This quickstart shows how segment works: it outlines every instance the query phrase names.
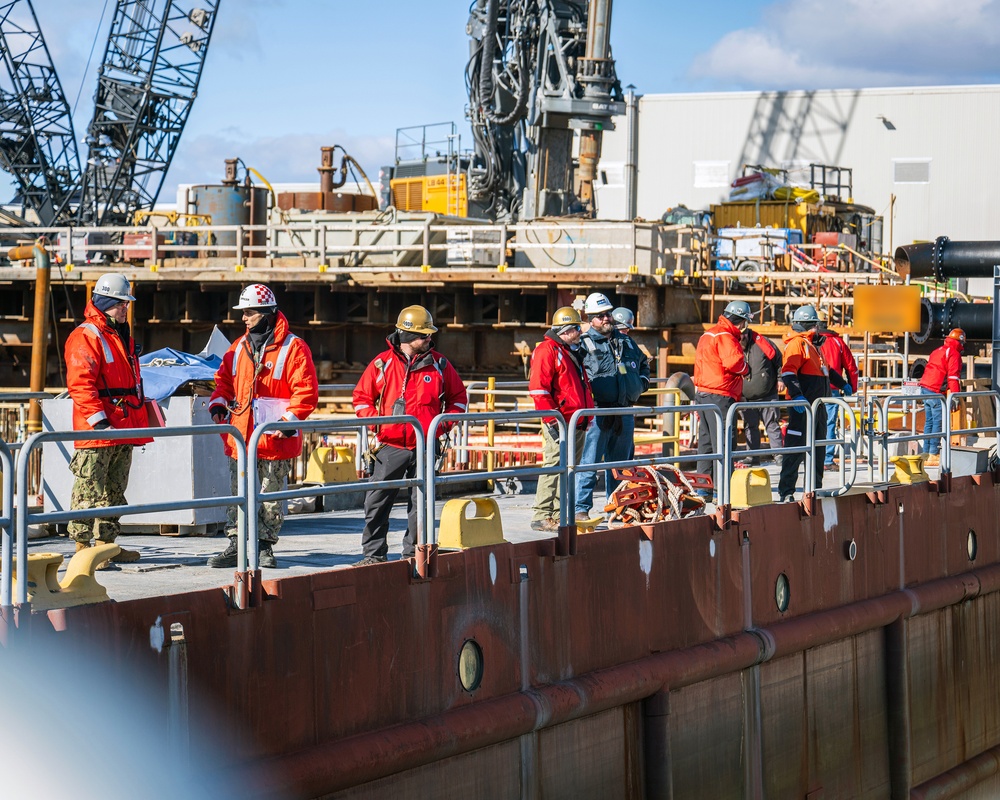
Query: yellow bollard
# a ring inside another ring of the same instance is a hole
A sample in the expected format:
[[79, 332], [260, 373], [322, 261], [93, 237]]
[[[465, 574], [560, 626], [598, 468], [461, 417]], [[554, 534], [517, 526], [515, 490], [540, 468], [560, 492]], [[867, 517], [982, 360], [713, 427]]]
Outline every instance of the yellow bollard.
[[[446, 502], [441, 516], [439, 534], [439, 546], [443, 549], [463, 549], [504, 543], [501, 517], [499, 507], [493, 498], [484, 497], [469, 499], [453, 499]], [[468, 517], [467, 512], [474, 504], [474, 517]]]

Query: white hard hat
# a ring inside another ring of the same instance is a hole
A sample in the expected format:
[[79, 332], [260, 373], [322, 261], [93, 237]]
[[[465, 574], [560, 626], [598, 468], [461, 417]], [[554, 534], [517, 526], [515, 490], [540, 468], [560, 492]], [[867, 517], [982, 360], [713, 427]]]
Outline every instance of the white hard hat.
[[264, 284], [252, 284], [243, 289], [239, 298], [238, 304], [233, 307], [234, 310], [239, 310], [277, 306], [276, 298], [272, 290]]
[[127, 278], [123, 275], [115, 273], [108, 273], [101, 276], [98, 280], [93, 291], [94, 295], [104, 296], [113, 298], [123, 301], [135, 301], [136, 298], [131, 294], [131, 288], [130, 283]]
[[595, 292], [590, 294], [585, 300], [584, 311], [586, 315], [591, 316], [612, 311], [614, 307], [608, 298], [604, 294]]

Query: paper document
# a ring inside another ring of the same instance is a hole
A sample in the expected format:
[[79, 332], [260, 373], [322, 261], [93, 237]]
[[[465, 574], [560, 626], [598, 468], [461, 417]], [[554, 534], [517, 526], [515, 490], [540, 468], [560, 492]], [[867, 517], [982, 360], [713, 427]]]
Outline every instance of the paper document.
[[267, 423], [280, 421], [289, 409], [290, 400], [281, 398], [258, 398], [253, 401], [253, 412], [255, 425], [262, 425]]

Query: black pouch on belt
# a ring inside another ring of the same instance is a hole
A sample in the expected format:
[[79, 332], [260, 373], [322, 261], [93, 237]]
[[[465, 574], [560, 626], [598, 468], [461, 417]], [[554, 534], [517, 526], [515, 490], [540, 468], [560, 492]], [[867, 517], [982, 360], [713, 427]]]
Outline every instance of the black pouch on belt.
[[405, 398], [400, 397], [395, 400], [392, 407], [391, 414], [393, 416], [403, 416], [406, 412]]

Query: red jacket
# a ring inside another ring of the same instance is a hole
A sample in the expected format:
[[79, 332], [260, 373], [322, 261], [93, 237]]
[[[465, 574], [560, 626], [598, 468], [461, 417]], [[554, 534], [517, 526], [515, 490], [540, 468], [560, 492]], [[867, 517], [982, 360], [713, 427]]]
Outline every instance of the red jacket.
[[694, 381], [696, 390], [702, 393], [726, 395], [739, 402], [742, 395], [743, 379], [749, 372], [741, 342], [741, 331], [724, 316], [720, 316], [718, 323], [703, 334], [697, 345], [694, 368]]
[[946, 390], [952, 392], [957, 392], [961, 390], [959, 379], [961, 371], [961, 349], [959, 344], [956, 340], [946, 338], [943, 345], [932, 351], [919, 385], [935, 393], [942, 393]]
[[820, 348], [824, 360], [831, 376], [835, 374], [843, 378], [846, 370], [846, 382], [850, 384], [852, 391], [856, 392], [858, 384], [858, 371], [855, 359], [847, 343], [838, 335], [832, 331], [828, 332], [823, 331], [823, 341]]
[[[594, 403], [590, 383], [580, 357], [575, 354], [570, 347], [550, 331], [536, 347], [532, 355], [529, 378], [529, 393], [537, 410], [557, 410], [567, 423], [577, 410], [594, 407]], [[585, 428], [589, 421], [589, 417], [580, 417], [580, 427]], [[554, 416], [543, 417], [543, 422], [548, 423], [556, 421]]]
[[[431, 350], [408, 361], [399, 348], [399, 335], [395, 332], [386, 339], [389, 348], [374, 359], [365, 369], [353, 393], [353, 403], [357, 417], [391, 416], [395, 401], [402, 396], [405, 401], [405, 413], [416, 417], [426, 435], [432, 419], [441, 413], [459, 413], [467, 411], [468, 399], [465, 387], [453, 366], [437, 351]], [[382, 443], [408, 449], [416, 448], [416, 440], [412, 427], [405, 424], [388, 424], [380, 427], [377, 434]], [[439, 426], [438, 434], [446, 433], [452, 424]]]
[[[273, 339], [264, 350], [259, 371], [256, 371], [251, 347], [245, 334], [230, 346], [215, 376], [216, 388], [209, 401], [210, 411], [224, 406], [230, 413], [229, 422], [239, 430], [248, 444], [257, 420], [305, 420], [316, 408], [318, 401], [318, 380], [310, 349], [302, 339], [290, 332], [287, 318], [278, 311]], [[297, 433], [291, 437], [264, 435], [259, 444], [258, 457], [265, 460], [285, 460], [298, 457], [302, 450], [301, 434]], [[232, 458], [237, 454], [230, 435], [223, 435], [225, 453]], [[279, 401], [275, 403], [255, 402], [270, 399]]]
[[[148, 426], [141, 381], [140, 368], [134, 338], [129, 338], [129, 353], [122, 339], [110, 324], [107, 315], [88, 302], [85, 311], [85, 321], [70, 334], [65, 345], [65, 359], [67, 370], [67, 387], [73, 402], [73, 430], [92, 430], [95, 425], [106, 418], [114, 429], [142, 428]], [[114, 441], [82, 440], [75, 443], [76, 448], [93, 448], [124, 444], [141, 445], [153, 441], [147, 437]]]

